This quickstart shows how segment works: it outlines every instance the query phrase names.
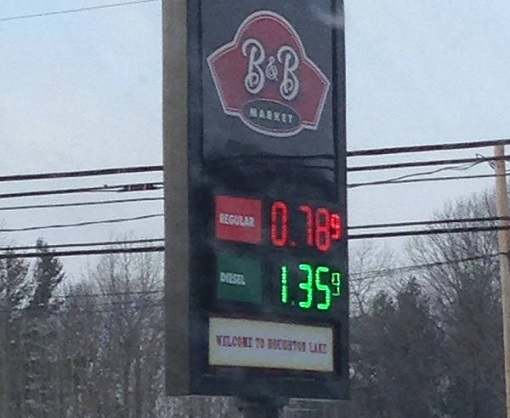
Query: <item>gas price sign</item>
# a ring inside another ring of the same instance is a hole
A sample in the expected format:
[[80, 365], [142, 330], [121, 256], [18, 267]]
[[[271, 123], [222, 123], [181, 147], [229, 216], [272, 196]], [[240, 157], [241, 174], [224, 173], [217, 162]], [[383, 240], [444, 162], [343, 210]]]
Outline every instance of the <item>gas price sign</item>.
[[[318, 16], [343, 15], [342, 0], [236, 0], [188, 0], [184, 11], [178, 2], [164, 1], [166, 18], [174, 23], [164, 32], [169, 51], [178, 56], [166, 73], [166, 147], [165, 173], [167, 320], [167, 385], [169, 394], [194, 394], [338, 399], [348, 397], [349, 288], [348, 284], [344, 40], [342, 28]], [[187, 12], [187, 51], [177, 48], [174, 39], [184, 16]], [[176, 78], [178, 59], [187, 60], [187, 91]], [[185, 112], [179, 120], [180, 98], [185, 100]], [[185, 126], [187, 142], [181, 137]]]

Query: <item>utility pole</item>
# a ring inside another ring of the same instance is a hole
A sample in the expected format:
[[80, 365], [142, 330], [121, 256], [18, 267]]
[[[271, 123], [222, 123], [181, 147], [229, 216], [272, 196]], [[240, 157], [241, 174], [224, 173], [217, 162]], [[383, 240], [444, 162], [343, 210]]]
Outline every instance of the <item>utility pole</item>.
[[505, 159], [504, 161], [505, 154], [504, 145], [495, 145], [496, 194], [496, 199], [500, 230], [498, 232], [499, 249], [500, 259], [500, 275], [502, 296], [503, 328], [506, 393], [506, 417], [510, 418], [510, 253], [509, 249], [510, 239], [510, 233], [509, 210], [506, 178]]
[[9, 341], [7, 337], [8, 311], [4, 306], [0, 305], [0, 417], [8, 417], [9, 396], [8, 373], [7, 369], [8, 363], [8, 353]]

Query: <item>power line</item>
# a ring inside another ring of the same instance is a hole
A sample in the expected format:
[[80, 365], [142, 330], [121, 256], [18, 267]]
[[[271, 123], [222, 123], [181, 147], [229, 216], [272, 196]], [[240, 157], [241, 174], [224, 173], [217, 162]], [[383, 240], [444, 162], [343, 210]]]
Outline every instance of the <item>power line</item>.
[[[159, 185], [150, 189], [149, 187], [136, 189], [123, 186], [102, 186], [82, 188], [74, 188], [8, 193], [0, 194], [0, 199], [23, 198], [71, 194], [94, 193], [103, 193], [107, 192], [112, 193], [127, 192], [150, 191], [161, 190], [162, 183], [156, 183]], [[94, 202], [82, 202], [57, 204], [12, 206], [0, 207], [2, 211], [8, 211], [32, 209], [59, 208], [70, 207], [87, 206], [149, 201], [164, 200], [161, 196], [157, 198], [146, 198], [104, 201]], [[490, 178], [499, 177], [495, 174], [487, 175], [457, 176], [432, 178], [424, 179], [416, 179], [398, 180], [392, 179], [369, 182], [351, 183], [347, 184], [347, 188], [351, 189], [370, 186], [425, 182]], [[119, 187], [126, 187], [120, 190]]]
[[93, 187], [46, 190], [22, 192], [8, 193], [0, 194], [0, 199], [43, 196], [54, 195], [101, 192], [122, 192], [145, 191], [150, 191], [159, 190], [163, 187], [163, 182], [153, 182], [151, 183], [123, 184], [110, 186], [106, 185]]
[[349, 230], [364, 229], [375, 229], [382, 228], [395, 227], [399, 228], [401, 227], [418, 226], [435, 225], [448, 224], [471, 223], [488, 222], [492, 222], [500, 220], [510, 220], [510, 218], [506, 217], [489, 217], [483, 218], [467, 218], [447, 219], [428, 221], [414, 221], [395, 223], [376, 224], [358, 225], [348, 227]]
[[[145, 183], [114, 185], [110, 186], [106, 185], [93, 187], [46, 190], [8, 193], [0, 194], [0, 199], [15, 198], [36, 197], [54, 195], [73, 194], [101, 192], [132, 192], [161, 190], [164, 184], [163, 182], [153, 182], [151, 183]], [[348, 183], [347, 188], [357, 188], [367, 186], [406, 183], [437, 181], [465, 179], [473, 179], [493, 177], [498, 177], [494, 174], [488, 175], [459, 176], [453, 177], [443, 177], [424, 179], [403, 179], [399, 180], [400, 177], [379, 181], [355, 183]], [[60, 204], [36, 205], [29, 205], [9, 207], [2, 207], [0, 210], [35, 209], [42, 208], [65, 207], [96, 205], [119, 203], [125, 203], [138, 201], [163, 200], [163, 198], [147, 198], [145, 199], [130, 199], [114, 201], [89, 202]], [[416, 173], [403, 177], [423, 175], [427, 173]], [[449, 167], [445, 169], [455, 170], [457, 168]]]
[[[394, 181], [403, 180], [419, 176], [431, 175], [446, 171], [465, 171], [483, 163], [483, 161], [476, 161], [471, 163], [453, 166], [454, 167], [444, 167], [429, 171], [409, 174], [400, 176], [393, 179], [389, 179], [386, 181]], [[476, 158], [485, 158], [485, 157], [477, 155]]]
[[432, 175], [442, 172], [447, 171], [465, 171], [475, 167], [475, 166], [480, 165], [482, 161], [473, 162], [473, 163], [444, 167], [433, 170], [415, 173], [404, 175], [388, 179], [382, 180], [384, 182], [395, 182], [421, 176]]
[[65, 299], [80, 298], [84, 298], [95, 297], [93, 298], [106, 297], [128, 296], [135, 295], [144, 295], [157, 294], [164, 293], [164, 290], [146, 290], [144, 291], [140, 291], [118, 292], [92, 293], [86, 294], [78, 294], [56, 295], [52, 295], [52, 298]]
[[[488, 259], [498, 257], [498, 253], [490, 254], [467, 257], [459, 259], [419, 264], [410, 265], [391, 268], [375, 270], [371, 270], [362, 272], [353, 272], [348, 275], [351, 277], [360, 276], [359, 280], [370, 278], [371, 276], [375, 276], [383, 274], [391, 274], [401, 272], [413, 271], [433, 267], [463, 263], [484, 259]], [[150, 291], [141, 291], [119, 292], [82, 294], [56, 295], [52, 297], [63, 299], [72, 298], [104, 297], [126, 296], [143, 294], [155, 294], [164, 293], [164, 290], [154, 290]]]
[[[17, 253], [11, 252], [0, 254], [0, 259], [27, 258], [35, 258], [45, 256], [63, 257], [67, 256], [90, 255], [126, 253], [164, 252], [164, 246], [153, 246], [151, 247], [121, 248], [104, 249], [82, 250], [57, 251], [47, 252]], [[401, 231], [378, 233], [372, 233], [349, 235], [348, 239], [354, 240], [363, 239], [386, 238], [431, 235], [436, 235], [454, 233], [479, 232], [486, 232], [504, 230], [510, 229], [510, 227], [489, 226], [487, 227], [448, 228], [410, 231]]]
[[4, 22], [18, 20], [34, 18], [50, 16], [84, 12], [93, 11], [103, 9], [121, 7], [145, 3], [159, 2], [161, 0], [133, 0], [135, 1], [130, 1], [118, 3], [114, 3], [102, 5], [86, 7], [72, 9], [68, 9], [56, 11], [45, 12], [30, 14], [7, 17], [0, 18], [0, 22]]
[[161, 252], [165, 251], [163, 246], [152, 246], [150, 247], [122, 248], [103, 249], [85, 250], [53, 251], [49, 252], [14, 253], [8, 253], [0, 254], [0, 259], [29, 258], [36, 258], [44, 256], [64, 257], [69, 256], [94, 255], [114, 254], [129, 253], [140, 253]]
[[0, 207], [0, 212], [7, 211], [37, 209], [62, 208], [75, 207], [88, 206], [105, 205], [125, 203], [152, 202], [150, 201], [162, 201], [165, 199], [162, 197], [156, 197], [152, 198], [140, 198], [126, 199], [108, 200], [85, 202], [74, 202], [58, 204], [51, 204], [29, 205], [8, 206]]
[[360, 280], [366, 279], [383, 274], [391, 274], [418, 270], [446, 265], [457, 264], [485, 259], [495, 258], [499, 256], [499, 254], [486, 254], [488, 255], [473, 256], [460, 259], [452, 260], [444, 260], [446, 261], [428, 263], [411, 265], [392, 268], [377, 270], [371, 270], [360, 273], [352, 273], [348, 276], [352, 277], [355, 276], [362, 276], [357, 279]]
[[36, 226], [20, 228], [0, 228], [0, 232], [4, 233], [19, 232], [33, 231], [37, 230], [54, 229], [70, 228], [86, 226], [104, 224], [118, 223], [134, 221], [142, 220], [159, 217], [163, 217], [163, 214], [152, 214], [148, 215], [145, 215], [133, 217], [121, 218], [110, 219], [97, 221], [87, 221], [75, 223], [67, 224], [59, 224]]
[[468, 149], [490, 147], [498, 145], [510, 145], [510, 139], [498, 139], [496, 140], [489, 140], [465, 142], [446, 144], [424, 145], [401, 147], [397, 147], [373, 149], [357, 150], [347, 152], [347, 157], [356, 157], [369, 156], [384, 155], [401, 154], [416, 153], [438, 151], [463, 150]]
[[73, 171], [39, 173], [16, 175], [8, 175], [0, 176], [0, 182], [26, 181], [31, 180], [45, 180], [52, 179], [73, 178], [88, 177], [101, 176], [125, 174], [129, 174], [153, 172], [157, 172], [162, 171], [162, 165], [153, 165], [151, 166], [121, 167], [113, 168], [97, 169]]
[[[147, 198], [125, 199], [90, 202], [77, 202], [57, 204], [28, 205], [8, 206], [0, 207], [0, 211], [9, 211], [34, 209], [60, 208], [86, 206], [105, 205], [124, 203], [156, 201], [163, 201], [164, 197], [156, 197], [154, 198]], [[32, 197], [65, 194], [74, 194], [94, 192], [114, 192], [143, 191], [160, 190], [157, 188], [148, 188], [135, 190], [126, 188], [123, 190], [118, 190], [116, 185], [113, 190], [105, 189], [105, 185], [99, 187], [56, 190], [34, 191], [5, 194], [0, 194], [0, 198], [15, 198]], [[485, 175], [455, 176], [416, 179], [409, 179], [397, 180], [397, 178], [370, 182], [350, 183], [346, 186], [351, 189], [369, 186], [399, 184], [440, 181], [478, 179], [499, 177], [495, 174], [489, 174]], [[415, 175], [422, 175], [418, 173]]]
[[[163, 170], [163, 165], [152, 165], [148, 166], [122, 167], [113, 168], [58, 172], [36, 173], [29, 174], [0, 176], [0, 182], [73, 178], [137, 173], [152, 172], [159, 172]], [[455, 150], [486, 147], [501, 144], [506, 145], [510, 145], [510, 139], [499, 140], [457, 143], [453, 144], [445, 144], [387, 148], [375, 149], [369, 149], [347, 152], [347, 157], [370, 156], [383, 155], [444, 150]], [[495, 157], [478, 157], [473, 159], [439, 160], [369, 166], [356, 166], [348, 168], [348, 171], [366, 171], [393, 168], [404, 168], [420, 166], [441, 165], [456, 163], [479, 163], [486, 161], [489, 162], [499, 160]], [[303, 157], [294, 157], [290, 159], [300, 159], [321, 158], [332, 157], [327, 155], [319, 155], [321, 156]], [[145, 0], [148, 1], [161, 1], [159, 0]], [[506, 160], [510, 159], [507, 155]], [[272, 156], [263, 156], [267, 158]], [[275, 158], [284, 158], [276, 156]]]
[[[440, 181], [463, 180], [470, 180], [474, 179], [491, 178], [502, 177], [504, 176], [493, 173], [495, 174], [479, 175], [458, 176], [436, 177], [432, 178], [412, 179], [408, 179], [398, 180], [392, 179], [376, 181], [355, 183], [350, 183], [347, 187], [352, 189], [357, 188], [369, 186], [386, 185], [405, 184], [416, 183], [433, 182]], [[504, 175], [505, 178], [508, 175]]]
[[[81, 312], [85, 314], [96, 313], [105, 313], [118, 312], [118, 308], [113, 307], [102, 309], [88, 309], [88, 305], [71, 305], [66, 308], [78, 308], [78, 312], [82, 311]], [[147, 309], [163, 307], [166, 305], [162, 301], [155, 303], [147, 303], [142, 306], [137, 306], [136, 311], [146, 310]], [[0, 308], [0, 312], [10, 312], [10, 309]], [[13, 311], [20, 311], [20, 309], [13, 309]]]
[[490, 226], [485, 227], [473, 227], [451, 228], [443, 228], [422, 230], [408, 231], [383, 232], [381, 233], [370, 233], [351, 235], [348, 238], [352, 240], [361, 239], [390, 238], [400, 237], [419, 236], [436, 235], [456, 233], [481, 232], [487, 232], [505, 230], [509, 230], [510, 227]]
[[[165, 304], [163, 303], [156, 303], [154, 304], [145, 304], [147, 305], [137, 307], [137, 311], [150, 309], [153, 308], [160, 308], [165, 306]], [[102, 309], [84, 310], [84, 313], [105, 313], [118, 312], [118, 309], [115, 309], [112, 308], [108, 309]]]
[[[18, 175], [12, 175], [0, 176], [0, 182], [13, 181], [35, 180], [56, 179], [78, 177], [86, 177], [147, 172], [158, 172], [163, 171], [163, 165], [151, 165], [149, 166], [121, 167], [114, 168], [83, 170], [76, 171], [37, 173]], [[443, 150], [457, 150], [479, 148], [497, 145], [510, 145], [510, 139], [503, 139], [501, 140], [495, 140], [472, 142], [466, 142], [449, 144], [426, 145], [406, 147], [381, 148], [347, 151], [347, 157], [370, 156], [424, 152]], [[293, 157], [290, 159], [303, 159], [308, 160], [311, 158], [332, 158], [329, 154], [307, 157]], [[494, 157], [484, 157], [484, 160], [477, 159], [463, 160], [466, 162], [474, 162], [493, 161], [498, 160]], [[455, 162], [462, 162], [462, 160], [447, 160]], [[353, 167], [353, 171], [357, 171], [359, 167]], [[275, 158], [284, 158], [277, 155]], [[268, 158], [272, 156], [264, 156], [264, 158]], [[362, 166], [363, 170], [368, 168]], [[148, 0], [151, 1], [161, 1], [159, 0]]]
[[[366, 279], [383, 274], [392, 274], [402, 272], [414, 271], [433, 267], [456, 264], [492, 258], [499, 256], [499, 254], [490, 254], [467, 257], [459, 259], [428, 263], [410, 265], [384, 269], [376, 270], [372, 270], [361, 272], [355, 272], [348, 274], [351, 278], [359, 276], [358, 280]], [[164, 293], [164, 290], [147, 290], [139, 291], [117, 292], [94, 293], [82, 294], [52, 295], [52, 298], [61, 299], [86, 298], [93, 298], [110, 297], [125, 296], [146, 295], [159, 294]], [[124, 301], [131, 304], [132, 300], [128, 301]]]
[[[424, 182], [428, 181], [447, 180], [465, 178], [462, 176], [458, 176], [454, 177], [450, 176], [446, 177], [437, 177], [422, 179], [416, 179], [412, 178], [415, 177], [431, 175], [446, 171], [465, 171], [475, 167], [475, 166], [479, 165], [484, 161], [478, 161], [466, 164], [457, 165], [450, 167], [443, 167], [438, 169], [409, 174], [382, 180], [358, 183], [351, 183], [346, 186], [349, 188], [357, 188], [367, 186], [380, 185], [404, 183]], [[490, 177], [494, 177], [496, 175], [491, 173]], [[466, 178], [473, 177], [478, 177], [476, 176], [466, 176]], [[482, 157], [477, 155], [477, 158]]]
[[[93, 313], [106, 313], [119, 312], [118, 307], [109, 306], [102, 305], [106, 307], [99, 306], [100, 309], [87, 309], [87, 306], [76, 305], [72, 305], [72, 308], [77, 308], [82, 311], [86, 314]], [[165, 306], [162, 301], [155, 303], [147, 303], [142, 306], [137, 306], [136, 309], [137, 312], [151, 309], [160, 308]]]
[[[5, 233], [23, 232], [39, 230], [53, 229], [72, 228], [85, 226], [128, 222], [142, 220], [160, 217], [164, 217], [163, 213], [144, 215], [134, 217], [118, 218], [94, 221], [85, 221], [76, 223], [64, 224], [55, 224], [35, 226], [19, 228], [1, 228], [0, 232]], [[507, 220], [507, 218], [491, 217], [487, 218], [473, 218], [451, 219], [428, 221], [415, 221], [395, 223], [375, 224], [347, 226], [347, 230], [370, 229], [375, 229], [393, 227], [402, 228], [400, 227], [435, 225], [458, 223], [493, 222], [499, 220]], [[417, 235], [428, 235], [444, 233], [454, 233], [478, 231], [488, 231], [506, 229], [496, 226], [494, 227], [472, 227], [441, 229], [436, 229], [417, 231], [405, 231], [384, 233], [380, 233], [349, 235], [349, 239], [361, 239], [404, 236]], [[115, 242], [103, 242], [101, 243], [89, 243], [67, 244], [48, 246], [48, 248], [99, 246], [110, 245], [115, 245]], [[164, 241], [163, 237], [158, 239], [126, 241], [120, 243], [129, 244], [153, 241]], [[17, 247], [17, 249], [32, 249], [36, 247]]]
[[[70, 243], [49, 245], [49, 244], [44, 245], [44, 249], [69, 248], [99, 247], [100, 246], [117, 246], [132, 245], [152, 243], [159, 242], [164, 242], [164, 238], [156, 238], [152, 239], [140, 239], [134, 240], [112, 241], [95, 242], [75, 243]], [[0, 252], [7, 252], [24, 251], [31, 250], [35, 251], [41, 248], [36, 246], [32, 245], [30, 246], [16, 246], [0, 248]]]
[[[360, 276], [358, 280], [366, 279], [383, 274], [389, 274], [412, 271], [433, 267], [456, 264], [492, 258], [499, 256], [499, 254], [487, 254], [477, 256], [467, 257], [459, 259], [428, 263], [403, 266], [392, 268], [376, 270], [371, 270], [363, 272], [356, 272], [348, 274], [351, 277]], [[114, 292], [98, 293], [82, 294], [54, 295], [51, 297], [58, 299], [89, 298], [123, 296], [140, 295], [147, 295], [164, 293], [164, 290], [146, 290], [144, 291]], [[129, 301], [121, 301], [124, 303], [129, 303], [134, 302], [131, 300]]]
[[[123, 300], [105, 301], [101, 301], [98, 303], [96, 303], [96, 306], [102, 307], [103, 306], [110, 307], [108, 306], [125, 305], [130, 305], [138, 303], [141, 304], [136, 308], [154, 304], [152, 303], [146, 303], [148, 302], [163, 303], [163, 298], [159, 298], [155, 300], [153, 299], [139, 299]], [[76, 306], [78, 305], [73, 305]]]
[[[510, 160], [510, 156], [502, 157], [490, 157], [462, 158], [443, 160], [429, 160], [387, 164], [351, 166], [346, 167], [346, 172], [358, 172], [379, 171], [393, 169], [411, 168], [446, 165], [451, 164], [483, 162], [485, 161], [490, 162], [502, 160], [505, 161]], [[260, 164], [260, 159], [266, 163], [270, 161], [288, 162], [294, 160], [302, 162], [308, 162], [317, 156], [289, 156], [267, 155], [258, 155], [253, 157], [245, 156], [236, 156], [235, 162], [242, 165], [255, 164]], [[334, 164], [326, 165], [313, 165], [309, 163], [305, 165], [306, 168], [321, 169], [333, 171], [335, 170]], [[232, 165], [232, 158], [221, 158], [214, 162], [215, 164]], [[329, 158], [324, 157], [324, 159], [331, 159], [331, 155]]]
[[399, 163], [385, 164], [362, 166], [352, 166], [347, 168], [347, 172], [356, 172], [377, 171], [393, 169], [411, 168], [420, 167], [465, 163], [475, 163], [499, 161], [499, 160], [506, 161], [510, 161], [510, 156], [506, 156], [502, 157], [486, 157], [464, 158], [445, 160], [435, 160], [419, 161]]

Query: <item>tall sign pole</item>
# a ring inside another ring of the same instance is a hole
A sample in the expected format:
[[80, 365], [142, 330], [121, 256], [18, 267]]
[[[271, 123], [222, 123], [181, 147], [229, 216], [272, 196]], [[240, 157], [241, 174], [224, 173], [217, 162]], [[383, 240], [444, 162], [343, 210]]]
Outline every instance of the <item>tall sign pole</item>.
[[252, 402], [263, 400], [274, 410], [286, 398], [340, 399], [348, 397], [349, 298], [346, 225], [347, 221], [344, 34], [342, 25], [343, 3], [337, 0], [163, 0], [163, 110], [165, 201], [165, 276], [167, 391], [169, 395], [229, 395], [244, 398], [247, 413], [258, 414], [261, 410]]
[[496, 160], [495, 164], [496, 170], [496, 199], [499, 222], [501, 228], [498, 233], [500, 260], [500, 272], [502, 295], [503, 327], [504, 349], [506, 392], [506, 417], [510, 418], [510, 237], [510, 233], [509, 229], [510, 225], [509, 219], [510, 215], [508, 201], [508, 196], [505, 163], [505, 154], [504, 145], [495, 145], [495, 154]]
[[167, 386], [173, 388], [181, 395], [187, 395], [191, 377], [188, 369], [190, 362], [190, 329], [189, 306], [190, 292], [189, 288], [190, 254], [189, 222], [188, 139], [188, 105], [187, 4], [186, 0], [166, 0], [162, 2], [163, 12], [163, 135], [164, 139], [163, 147], [165, 195], [165, 266], [166, 334], [166, 350], [168, 361], [172, 366], [166, 369]]

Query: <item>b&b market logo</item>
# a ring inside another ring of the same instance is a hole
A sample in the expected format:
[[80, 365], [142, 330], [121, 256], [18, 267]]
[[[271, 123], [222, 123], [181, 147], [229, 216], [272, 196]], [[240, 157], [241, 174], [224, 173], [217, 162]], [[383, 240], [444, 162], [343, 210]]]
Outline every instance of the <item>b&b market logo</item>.
[[274, 137], [289, 137], [297, 134], [304, 129], [316, 130], [320, 121], [329, 88], [330, 82], [314, 62], [308, 58], [301, 40], [293, 26], [284, 17], [269, 11], [259, 11], [246, 18], [237, 31], [233, 40], [215, 51], [207, 59], [220, 100], [225, 114], [238, 117], [252, 130], [262, 134]]

